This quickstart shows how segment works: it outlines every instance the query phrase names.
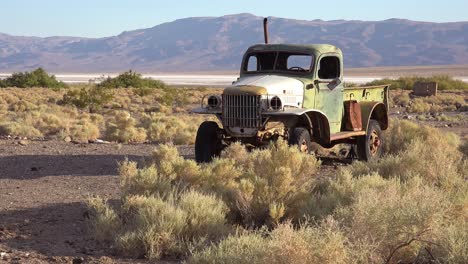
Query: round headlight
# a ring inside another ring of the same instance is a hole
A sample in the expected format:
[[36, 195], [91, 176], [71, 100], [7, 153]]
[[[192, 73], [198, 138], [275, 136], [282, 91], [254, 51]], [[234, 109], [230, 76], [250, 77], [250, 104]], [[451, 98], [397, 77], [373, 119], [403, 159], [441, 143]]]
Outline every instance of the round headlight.
[[282, 104], [281, 100], [278, 96], [274, 96], [270, 101], [270, 107], [274, 110], [281, 110], [282, 108]]
[[212, 95], [208, 97], [208, 101], [207, 102], [208, 106], [212, 108], [216, 108], [220, 106], [221, 104], [221, 97], [218, 95]]

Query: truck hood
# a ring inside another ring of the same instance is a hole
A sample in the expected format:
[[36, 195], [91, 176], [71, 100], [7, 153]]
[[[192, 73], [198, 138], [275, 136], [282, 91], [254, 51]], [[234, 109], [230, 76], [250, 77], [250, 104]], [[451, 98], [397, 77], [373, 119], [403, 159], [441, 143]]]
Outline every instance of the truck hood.
[[278, 96], [285, 106], [298, 107], [302, 107], [304, 92], [304, 83], [294, 78], [275, 75], [257, 75], [255, 76], [243, 77], [224, 90], [224, 94], [237, 94], [268, 95], [268, 97]]
[[277, 95], [281, 94], [296, 95], [303, 95], [304, 84], [300, 81], [294, 78], [274, 75], [258, 75], [256, 76], [244, 77], [235, 82], [231, 87], [233, 88], [235, 87], [239, 88], [242, 86], [249, 86], [260, 87], [265, 88], [268, 94], [273, 94]]

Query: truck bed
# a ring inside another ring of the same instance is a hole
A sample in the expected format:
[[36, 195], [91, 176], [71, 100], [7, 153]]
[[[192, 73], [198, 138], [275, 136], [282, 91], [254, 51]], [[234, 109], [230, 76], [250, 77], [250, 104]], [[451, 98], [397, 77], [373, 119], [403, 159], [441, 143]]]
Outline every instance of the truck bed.
[[381, 85], [377, 86], [372, 86], [354, 87], [350, 87], [344, 88], [343, 99], [345, 101], [352, 100], [356, 100], [357, 102], [370, 101], [377, 102], [381, 102], [388, 106], [388, 92], [390, 85]]

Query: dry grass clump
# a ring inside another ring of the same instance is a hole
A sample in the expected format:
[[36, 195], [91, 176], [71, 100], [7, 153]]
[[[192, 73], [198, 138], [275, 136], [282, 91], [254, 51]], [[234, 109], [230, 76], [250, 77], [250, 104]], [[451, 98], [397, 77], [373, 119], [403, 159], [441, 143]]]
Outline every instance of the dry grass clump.
[[233, 221], [248, 226], [260, 226], [264, 224], [273, 225], [287, 218], [297, 219], [296, 208], [304, 196], [308, 194], [315, 180], [314, 176], [318, 170], [320, 162], [312, 155], [304, 155], [295, 148], [282, 141], [275, 144], [271, 144], [267, 149], [253, 151], [249, 154], [240, 143], [233, 144], [227, 148], [219, 159], [207, 164], [197, 164], [191, 160], [186, 160], [180, 157], [175, 147], [168, 145], [163, 145], [157, 148], [153, 155], [153, 166], [138, 170], [133, 166], [133, 175], [147, 175], [147, 182], [124, 189], [133, 190], [137, 193], [160, 193], [161, 188], [166, 189], [172, 184], [185, 187], [190, 186], [198, 188], [206, 192], [212, 192], [223, 198], [230, 209], [229, 218]]
[[392, 90], [391, 93], [392, 96], [391, 96], [393, 103], [393, 105], [402, 107], [406, 107], [410, 104], [411, 100], [411, 99], [408, 92], [404, 90], [398, 89], [396, 90]]
[[32, 126], [24, 124], [20, 122], [10, 121], [0, 122], [0, 135], [13, 135], [17, 136], [34, 137], [41, 137], [42, 133], [38, 130]]
[[345, 224], [348, 237], [352, 243], [374, 246], [368, 257], [379, 263], [394, 260], [406, 262], [419, 257], [426, 247], [434, 247], [435, 231], [443, 225], [444, 218], [449, 208], [449, 203], [441, 190], [425, 185], [419, 180], [410, 181], [404, 184], [397, 180], [387, 180], [384, 188], [366, 188], [354, 193], [350, 206], [338, 208], [335, 213], [338, 221]]
[[391, 119], [389, 128], [384, 133], [385, 140], [384, 141], [384, 153], [395, 154], [407, 149], [410, 144], [415, 141], [421, 141], [431, 143], [429, 144], [436, 143], [446, 144], [451, 149], [459, 145], [459, 139], [454, 133], [445, 133], [438, 129], [423, 125], [420, 125], [410, 121], [405, 120]]
[[143, 125], [147, 131], [148, 139], [152, 142], [163, 143], [167, 143], [171, 142], [178, 145], [183, 144], [194, 144], [197, 131], [199, 124], [203, 122], [206, 118], [200, 115], [175, 114], [171, 115], [160, 113], [144, 114], [142, 118]]
[[390, 155], [378, 162], [370, 162], [368, 163], [358, 162], [353, 166], [349, 168], [352, 174], [356, 176], [369, 174], [375, 172], [385, 178], [398, 178], [404, 180], [418, 176], [431, 183], [448, 187], [458, 182], [463, 173], [461, 169], [462, 155], [458, 150], [459, 140], [456, 135], [449, 133], [443, 133], [437, 129], [425, 126], [421, 126], [407, 121], [393, 121], [391, 128], [385, 132], [386, 144], [384, 147]]
[[123, 196], [121, 208], [118, 212], [98, 198], [93, 198], [88, 201], [88, 206], [91, 210], [91, 222], [96, 238], [102, 241], [111, 241], [124, 255], [136, 257], [145, 257], [151, 259], [158, 259], [164, 256], [179, 257], [187, 255], [190, 250], [226, 235], [230, 228], [225, 223], [226, 207], [223, 202], [212, 195], [203, 194], [193, 190], [182, 191], [172, 187], [164, 197], [149, 195], [135, 195]]
[[143, 127], [136, 127], [137, 122], [135, 118], [131, 117], [130, 113], [125, 111], [116, 111], [113, 117], [108, 120], [106, 124], [106, 128], [105, 137], [107, 140], [125, 143], [140, 143], [145, 142], [147, 137], [146, 132]]
[[246, 226], [274, 225], [284, 219], [289, 218], [298, 219], [296, 208], [301, 201], [309, 192], [315, 181], [315, 176], [321, 163], [312, 155], [304, 155], [295, 148], [288, 146], [286, 142], [279, 141], [275, 144], [271, 144], [267, 149], [258, 149], [247, 154], [241, 143], [236, 143], [228, 147], [222, 156], [227, 158], [218, 159], [211, 163], [206, 165], [205, 176], [206, 188], [220, 194], [231, 208], [231, 216]]
[[192, 263], [302, 263], [351, 263], [352, 260], [347, 247], [347, 240], [343, 232], [339, 229], [338, 224], [332, 218], [327, 221], [323, 221], [320, 225], [312, 227], [305, 225], [297, 229], [288, 223], [279, 225], [277, 228], [270, 232], [263, 230], [251, 232], [245, 232], [230, 236], [224, 240], [218, 245], [214, 245], [200, 252], [196, 252], [187, 262]]
[[422, 97], [414, 98], [409, 104], [407, 108], [408, 112], [413, 113], [437, 113], [445, 111], [456, 111], [462, 108], [465, 104], [465, 99], [463, 95], [459, 95], [454, 93], [440, 93], [436, 96]]

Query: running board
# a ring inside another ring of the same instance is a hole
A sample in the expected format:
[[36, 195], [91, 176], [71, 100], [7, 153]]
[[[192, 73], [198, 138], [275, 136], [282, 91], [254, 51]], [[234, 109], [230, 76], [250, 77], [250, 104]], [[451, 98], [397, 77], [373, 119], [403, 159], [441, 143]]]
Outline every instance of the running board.
[[364, 131], [343, 131], [331, 135], [330, 138], [331, 143], [333, 141], [344, 139], [357, 136], [362, 136], [366, 134], [366, 132]]

